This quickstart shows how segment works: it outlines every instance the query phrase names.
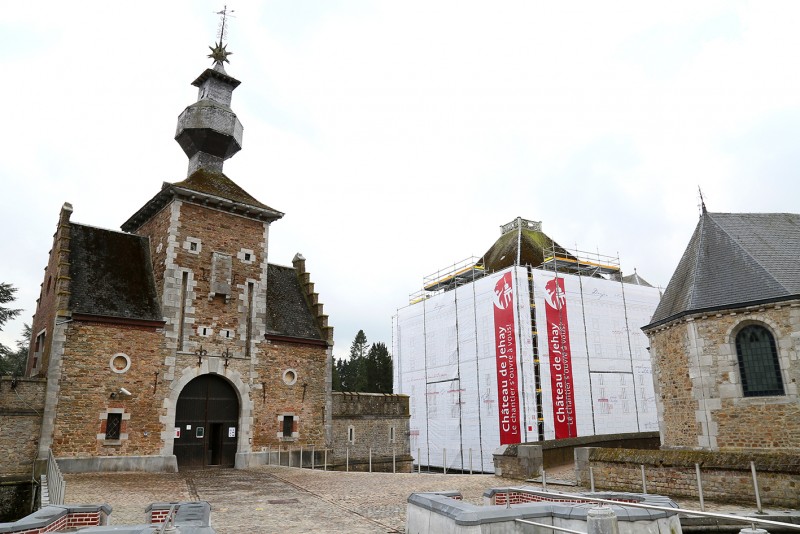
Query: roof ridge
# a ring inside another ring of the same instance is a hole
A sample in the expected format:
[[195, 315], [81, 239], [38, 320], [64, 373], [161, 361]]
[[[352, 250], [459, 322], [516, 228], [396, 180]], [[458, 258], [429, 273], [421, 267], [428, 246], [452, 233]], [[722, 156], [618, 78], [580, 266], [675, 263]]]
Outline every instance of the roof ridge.
[[[791, 293], [791, 290], [775, 277], [773, 273], [768, 269], [757, 259], [753, 256], [747, 248], [743, 247], [739, 240], [727, 231], [727, 229], [715, 221], [719, 229], [735, 243], [737, 247], [756, 263], [778, 286], [788, 293]], [[744, 216], [749, 214], [740, 214]]]
[[701, 254], [703, 241], [704, 241], [704, 228], [705, 226], [704, 215], [709, 215], [706, 211], [705, 214], [700, 216], [700, 226], [698, 229], [698, 243], [695, 252], [694, 268], [691, 274], [691, 283], [689, 286], [689, 292], [686, 305], [690, 309], [693, 305], [698, 273], [700, 269]]

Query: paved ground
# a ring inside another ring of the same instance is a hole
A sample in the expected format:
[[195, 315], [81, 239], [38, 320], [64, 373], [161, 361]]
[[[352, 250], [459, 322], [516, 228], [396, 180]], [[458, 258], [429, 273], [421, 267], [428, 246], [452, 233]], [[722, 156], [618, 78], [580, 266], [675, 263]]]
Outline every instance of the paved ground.
[[[219, 534], [233, 534], [259, 532], [299, 533], [303, 532], [382, 533], [404, 531], [407, 496], [414, 492], [448, 490], [460, 491], [466, 501], [481, 505], [484, 489], [518, 484], [490, 475], [348, 473], [270, 466], [254, 469], [189, 471], [177, 474], [101, 473], [67, 475], [67, 503], [109, 503], [113, 508], [112, 525], [143, 523], [144, 509], [148, 503], [188, 500], [206, 500], [212, 505], [212, 525]], [[549, 490], [579, 491], [583, 488], [554, 486], [553, 479], [572, 479], [571, 466], [548, 471]], [[707, 510], [728, 513], [755, 512], [752, 508], [706, 503]], [[699, 503], [688, 500], [680, 500], [681, 507], [699, 509]]]

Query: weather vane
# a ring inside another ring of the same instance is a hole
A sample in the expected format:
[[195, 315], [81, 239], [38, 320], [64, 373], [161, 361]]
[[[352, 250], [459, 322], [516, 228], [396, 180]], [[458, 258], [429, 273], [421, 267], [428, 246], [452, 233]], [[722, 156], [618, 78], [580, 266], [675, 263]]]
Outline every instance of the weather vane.
[[699, 185], [698, 186], [698, 190], [700, 202], [700, 207], [701, 215], [703, 215], [706, 211], [706, 207], [702, 191]]
[[227, 5], [224, 5], [222, 10], [214, 13], [221, 16], [220, 21], [218, 28], [217, 36], [220, 42], [227, 39], [227, 30], [226, 23], [228, 17], [234, 18], [232, 14], [236, 11], [234, 10], [227, 11]]
[[227, 10], [227, 5], [223, 5], [223, 10], [214, 13], [221, 16], [217, 34], [218, 40], [214, 47], [209, 47], [212, 53], [207, 56], [215, 61], [213, 63], [222, 65], [225, 61], [229, 63], [228, 56], [232, 55], [232, 52], [228, 52], [225, 45], [222, 44], [223, 40], [227, 39], [227, 31], [228, 29], [226, 24], [229, 17], [233, 17], [234, 10]]

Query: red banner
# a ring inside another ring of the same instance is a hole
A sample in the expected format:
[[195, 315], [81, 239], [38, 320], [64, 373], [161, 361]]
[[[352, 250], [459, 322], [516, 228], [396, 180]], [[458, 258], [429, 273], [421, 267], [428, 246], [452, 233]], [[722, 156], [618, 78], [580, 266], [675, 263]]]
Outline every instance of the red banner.
[[569, 330], [567, 316], [567, 306], [563, 278], [555, 278], [545, 284], [546, 296], [545, 305], [549, 350], [551, 381], [555, 434], [555, 438], [559, 439], [577, 436], [569, 335]]
[[494, 290], [494, 316], [498, 397], [500, 445], [521, 443], [519, 403], [518, 390], [517, 350], [514, 329], [513, 283], [512, 272], [507, 272], [497, 283]]

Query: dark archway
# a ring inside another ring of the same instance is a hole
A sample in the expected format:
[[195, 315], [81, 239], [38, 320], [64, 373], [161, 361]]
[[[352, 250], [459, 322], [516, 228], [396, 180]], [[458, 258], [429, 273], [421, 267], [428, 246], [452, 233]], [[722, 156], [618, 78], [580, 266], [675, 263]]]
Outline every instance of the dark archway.
[[175, 425], [174, 453], [180, 468], [233, 467], [237, 448], [239, 412], [239, 401], [235, 389], [223, 378], [212, 374], [200, 376], [190, 381], [181, 392], [177, 403]]

